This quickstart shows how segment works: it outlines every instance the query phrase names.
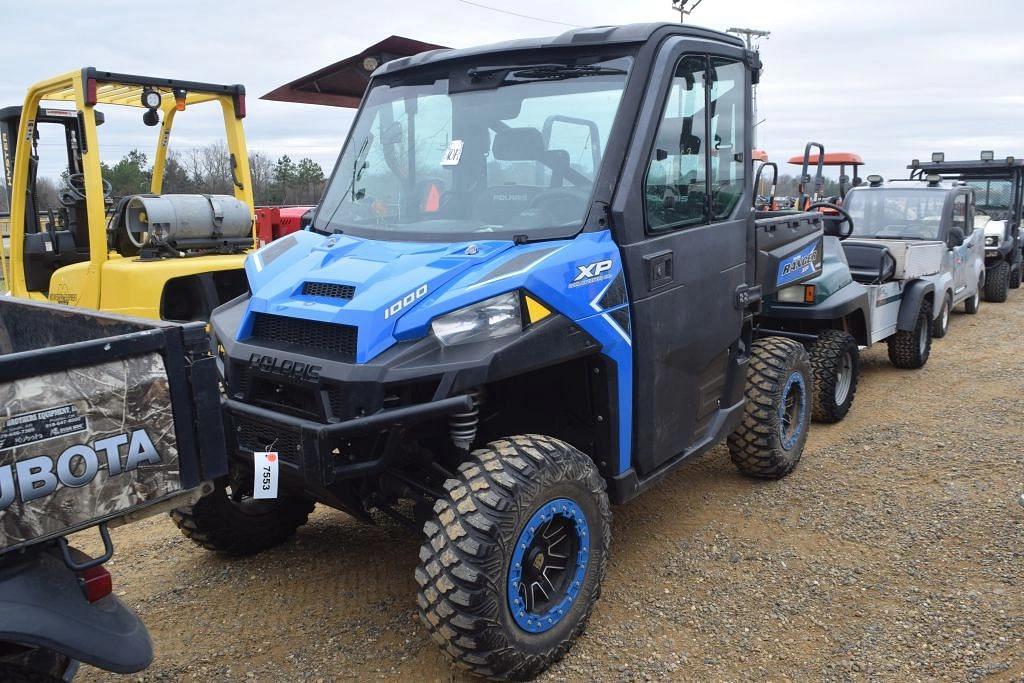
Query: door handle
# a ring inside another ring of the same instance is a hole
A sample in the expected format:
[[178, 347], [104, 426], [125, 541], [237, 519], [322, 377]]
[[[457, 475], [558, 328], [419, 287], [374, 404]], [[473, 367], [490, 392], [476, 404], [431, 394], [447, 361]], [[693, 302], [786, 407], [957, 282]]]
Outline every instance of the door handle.
[[661, 252], [645, 255], [643, 259], [647, 265], [648, 282], [650, 291], [663, 287], [673, 282], [674, 278], [673, 253], [670, 249]]

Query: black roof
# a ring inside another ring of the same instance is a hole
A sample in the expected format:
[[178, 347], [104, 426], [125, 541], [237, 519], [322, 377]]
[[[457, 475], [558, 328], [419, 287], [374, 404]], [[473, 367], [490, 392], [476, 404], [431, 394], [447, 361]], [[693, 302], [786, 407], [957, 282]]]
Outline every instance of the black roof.
[[990, 161], [972, 160], [957, 161], [927, 162], [907, 165], [908, 170], [921, 171], [926, 174], [953, 175], [961, 175], [979, 177], [1005, 177], [1014, 173], [1019, 173], [1024, 167], [1024, 159], [1013, 157], [1011, 162], [1009, 158], [995, 159]]
[[696, 26], [673, 23], [640, 23], [618, 26], [603, 26], [574, 29], [555, 36], [521, 39], [467, 48], [434, 50], [390, 61], [378, 68], [374, 75], [388, 74], [403, 70], [446, 61], [477, 57], [481, 55], [503, 52], [528, 52], [553, 48], [572, 47], [591, 45], [612, 45], [635, 44], [646, 42], [659, 32], [669, 35], [678, 35], [710, 39], [731, 44], [743, 49], [744, 43], [739, 38], [722, 32]]

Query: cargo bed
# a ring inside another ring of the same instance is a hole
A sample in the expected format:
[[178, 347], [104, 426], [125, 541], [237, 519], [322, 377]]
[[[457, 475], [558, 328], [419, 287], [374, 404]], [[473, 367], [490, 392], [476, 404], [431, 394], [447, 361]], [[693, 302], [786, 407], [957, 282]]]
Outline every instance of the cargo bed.
[[202, 323], [177, 324], [129, 318], [0, 296], [0, 553], [58, 537], [101, 523], [133, 518], [171, 506], [205, 482], [226, 473], [217, 373]]

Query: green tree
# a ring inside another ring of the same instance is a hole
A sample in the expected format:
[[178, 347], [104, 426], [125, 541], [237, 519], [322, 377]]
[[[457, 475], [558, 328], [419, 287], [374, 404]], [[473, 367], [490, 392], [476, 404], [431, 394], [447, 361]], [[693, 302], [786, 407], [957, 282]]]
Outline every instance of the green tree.
[[296, 166], [288, 155], [283, 155], [277, 161], [274, 166], [273, 173], [273, 177], [275, 188], [275, 201], [286, 204], [292, 201], [291, 196], [294, 192], [294, 188], [296, 183], [297, 171]]
[[163, 183], [161, 189], [163, 193], [192, 193], [197, 191], [196, 184], [185, 167], [178, 153], [171, 151], [168, 155], [165, 164]]
[[298, 163], [296, 168], [295, 189], [294, 202], [306, 204], [318, 202], [325, 182], [325, 175], [321, 166], [309, 158], [303, 158]]
[[149, 192], [152, 175], [146, 154], [133, 149], [112, 166], [101, 164], [101, 171], [104, 179], [110, 182], [112, 196], [119, 197]]

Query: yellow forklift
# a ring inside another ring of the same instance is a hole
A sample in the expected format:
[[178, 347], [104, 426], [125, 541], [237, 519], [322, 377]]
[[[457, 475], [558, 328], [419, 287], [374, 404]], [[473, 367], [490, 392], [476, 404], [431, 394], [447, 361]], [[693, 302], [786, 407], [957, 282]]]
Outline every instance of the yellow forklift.
[[[243, 269], [244, 254], [253, 247], [253, 195], [242, 120], [245, 116], [245, 91], [242, 85], [223, 85], [105, 72], [90, 67], [41, 81], [30, 88], [22, 106], [0, 109], [0, 144], [10, 192], [9, 258], [4, 259], [4, 287], [10, 295], [144, 317], [171, 320], [206, 320], [212, 308], [248, 290]], [[233, 195], [161, 194], [173, 121], [194, 105], [217, 102], [222, 110], [232, 176]], [[102, 177], [98, 127], [106, 120], [98, 105], [140, 108], [144, 125], [159, 128], [149, 193], [112, 197], [110, 183]], [[59, 143], [66, 148], [67, 168], [61, 176], [56, 200], [45, 201], [37, 185], [40, 144], [54, 146]], [[67, 101], [70, 108], [50, 105]]]

